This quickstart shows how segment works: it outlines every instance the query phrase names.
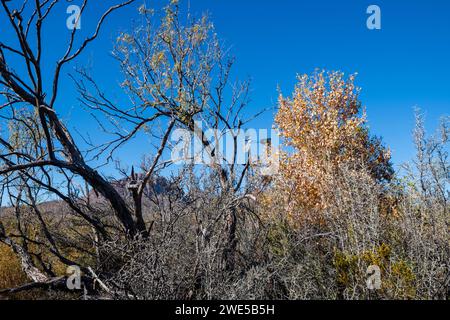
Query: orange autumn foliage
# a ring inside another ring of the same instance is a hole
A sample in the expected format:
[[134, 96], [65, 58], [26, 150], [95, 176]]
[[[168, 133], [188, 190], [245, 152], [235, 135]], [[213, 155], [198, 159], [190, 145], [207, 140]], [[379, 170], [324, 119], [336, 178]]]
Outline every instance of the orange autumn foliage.
[[340, 165], [346, 165], [356, 169], [366, 169], [377, 182], [382, 183], [391, 180], [393, 171], [390, 162], [390, 151], [384, 148], [379, 139], [370, 137], [367, 129], [365, 113], [359, 100], [359, 89], [354, 85], [355, 76], [350, 76], [346, 80], [341, 72], [323, 72], [315, 72], [312, 76], [304, 75], [298, 77], [299, 82], [291, 98], [279, 97], [279, 109], [275, 119], [286, 149], [281, 153], [280, 172], [276, 185], [277, 190], [284, 195], [288, 213], [294, 219], [299, 219], [299, 215], [304, 215], [305, 211], [316, 212], [327, 207], [326, 193], [327, 184]]

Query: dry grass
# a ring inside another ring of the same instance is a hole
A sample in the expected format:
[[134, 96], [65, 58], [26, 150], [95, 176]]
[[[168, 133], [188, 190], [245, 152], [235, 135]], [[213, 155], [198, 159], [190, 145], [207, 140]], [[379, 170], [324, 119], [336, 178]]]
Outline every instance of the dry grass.
[[22, 284], [27, 281], [26, 275], [24, 273], [21, 268], [20, 262], [17, 257], [7, 245], [0, 243], [0, 289], [14, 287]]

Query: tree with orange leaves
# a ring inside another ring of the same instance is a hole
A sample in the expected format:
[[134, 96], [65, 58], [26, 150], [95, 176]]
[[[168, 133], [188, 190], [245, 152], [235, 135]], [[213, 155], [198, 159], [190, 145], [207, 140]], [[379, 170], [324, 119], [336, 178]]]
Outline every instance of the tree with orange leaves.
[[291, 98], [280, 97], [276, 122], [286, 147], [281, 156], [280, 173], [277, 186], [286, 197], [288, 210], [291, 215], [296, 215], [304, 209], [326, 209], [326, 185], [342, 164], [357, 169], [366, 169], [374, 179], [381, 184], [391, 180], [393, 171], [390, 161], [390, 152], [382, 144], [380, 139], [370, 136], [366, 123], [366, 115], [359, 98], [360, 89], [354, 85], [355, 76], [351, 75], [346, 80], [341, 72], [315, 72], [312, 76], [304, 75], [298, 77], [299, 81]]

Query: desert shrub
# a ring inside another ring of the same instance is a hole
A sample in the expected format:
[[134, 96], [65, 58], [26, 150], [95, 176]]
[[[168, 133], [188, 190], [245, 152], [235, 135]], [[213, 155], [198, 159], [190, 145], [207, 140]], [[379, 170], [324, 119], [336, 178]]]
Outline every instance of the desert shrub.
[[[429, 197], [420, 198], [408, 188], [415, 188], [415, 184], [410, 181], [395, 179], [388, 187], [380, 185], [369, 172], [343, 164], [335, 173], [323, 191], [329, 205], [319, 212], [324, 222], [320, 224], [306, 224], [298, 225], [286, 224], [284, 204], [276, 205], [276, 201], [272, 201], [268, 210], [273, 218], [268, 227], [268, 249], [272, 254], [270, 263], [281, 277], [286, 298], [320, 299], [432, 299], [448, 297], [450, 252], [449, 254], [448, 211], [437, 200], [431, 201]], [[372, 264], [381, 268], [381, 290], [368, 290], [366, 283], [368, 277], [367, 270]], [[386, 204], [380, 201], [380, 194], [390, 199], [395, 199], [395, 215], [386, 216], [384, 209]]]

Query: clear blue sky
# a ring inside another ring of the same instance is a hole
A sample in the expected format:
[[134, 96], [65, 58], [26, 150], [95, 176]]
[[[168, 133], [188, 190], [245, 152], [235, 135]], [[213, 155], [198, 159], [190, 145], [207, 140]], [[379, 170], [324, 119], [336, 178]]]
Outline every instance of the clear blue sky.
[[[279, 86], [285, 95], [290, 95], [296, 82], [296, 74], [313, 72], [315, 68], [321, 68], [359, 74], [357, 82], [363, 89], [361, 98], [367, 109], [370, 128], [374, 134], [381, 136], [392, 149], [394, 162], [398, 164], [412, 157], [411, 131], [413, 127], [413, 106], [419, 106], [427, 113], [427, 126], [432, 130], [441, 115], [450, 113], [450, 1], [444, 0], [303, 0], [190, 0], [191, 12], [199, 16], [203, 12], [209, 12], [218, 34], [232, 50], [237, 60], [234, 75], [242, 79], [248, 77], [252, 78], [251, 111], [276, 104]], [[137, 18], [136, 7], [143, 2], [138, 0], [138, 4], [115, 14], [110, 18], [98, 41], [87, 49], [78, 61], [79, 65], [91, 65], [96, 77], [107, 91], [121, 99], [117, 89], [120, 78], [116, 62], [108, 55], [112, 48], [112, 40], [116, 38], [119, 31], [129, 30], [133, 19]], [[49, 70], [53, 69], [56, 58], [62, 55], [69, 33], [65, 26], [67, 2], [62, 1], [45, 30], [47, 39], [51, 39], [45, 47]], [[97, 127], [79, 107], [71, 81], [64, 80], [58, 103], [58, 112], [68, 118], [79, 131], [99, 132]], [[80, 35], [87, 35], [93, 30], [95, 19], [110, 1], [94, 1], [82, 19], [82, 29]], [[382, 30], [367, 30], [366, 25], [366, 8], [371, 4], [379, 4], [382, 14]], [[119, 155], [135, 159], [146, 150], [142, 143], [137, 146], [126, 147]], [[252, 125], [258, 128], [271, 127], [273, 114], [269, 113]], [[0, 40], [12, 39], [10, 33], [4, 30], [4, 17], [0, 16]], [[149, 7], [163, 2], [146, 0]], [[189, 3], [185, 0], [180, 0], [183, 7]], [[73, 4], [80, 4], [82, 0], [73, 0]], [[63, 71], [70, 72], [73, 65]]]

